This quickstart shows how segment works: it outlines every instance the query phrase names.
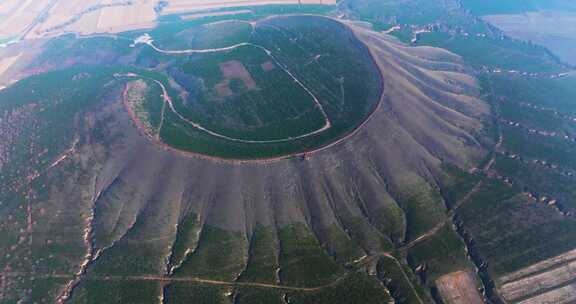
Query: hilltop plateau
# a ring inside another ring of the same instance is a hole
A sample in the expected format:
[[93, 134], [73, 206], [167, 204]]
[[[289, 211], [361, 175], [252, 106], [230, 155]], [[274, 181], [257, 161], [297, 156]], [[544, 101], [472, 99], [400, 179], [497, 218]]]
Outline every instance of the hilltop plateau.
[[[45, 43], [44, 50], [20, 75], [32, 74], [1, 92], [3, 120], [13, 126], [2, 146], [3, 193], [7, 203], [2, 210], [9, 221], [2, 228], [6, 234], [5, 285], [21, 291], [11, 296], [31, 299], [112, 302], [138, 295], [140, 304], [162, 297], [168, 302], [187, 296], [193, 299], [202, 294], [225, 301], [228, 293], [241, 303], [253, 303], [251, 297], [270, 296], [277, 301], [329, 296], [331, 289], [350, 280], [369, 285], [380, 298], [371, 298], [372, 303], [386, 302], [387, 294], [373, 278], [361, 274], [357, 268], [375, 268], [379, 257], [387, 257], [401, 266], [391, 252], [444, 225], [451, 205], [440, 195], [451, 176], [444, 170], [448, 163], [470, 171], [487, 155], [480, 143], [482, 124], [488, 113], [488, 106], [477, 98], [480, 88], [459, 57], [439, 48], [408, 47], [394, 38], [356, 25], [318, 16], [295, 15], [267, 18], [251, 22], [225, 21], [175, 29], [169, 28], [129, 36], [82, 38], [64, 36]], [[27, 202], [25, 209], [16, 206], [19, 196]]]

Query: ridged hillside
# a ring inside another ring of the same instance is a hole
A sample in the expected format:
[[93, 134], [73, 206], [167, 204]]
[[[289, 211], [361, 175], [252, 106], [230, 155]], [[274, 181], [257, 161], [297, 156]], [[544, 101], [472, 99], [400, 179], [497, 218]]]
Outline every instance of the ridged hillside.
[[[129, 298], [140, 303], [158, 302], [158, 297], [166, 303], [315, 303], [344, 298], [337, 293], [361, 284], [365, 293], [345, 295], [364, 303], [385, 303], [390, 297], [389, 286], [385, 287], [374, 277], [355, 270], [366, 267], [373, 272], [384, 266], [390, 275], [403, 269], [391, 253], [444, 224], [449, 214], [450, 202], [444, 194], [454, 166], [464, 171], [474, 169], [486, 155], [481, 145], [483, 122], [488, 113], [488, 106], [479, 100], [477, 84], [457, 56], [441, 49], [407, 46], [388, 36], [351, 24], [343, 24], [367, 49], [378, 68], [383, 82], [383, 92], [376, 109], [359, 128], [341, 140], [301, 157], [264, 161], [217, 160], [195, 155], [160, 144], [138, 128], [124, 104], [126, 82], [114, 77], [81, 70], [65, 70], [32, 77], [19, 83], [38, 83], [58, 78], [81, 82], [88, 88], [95, 77], [102, 77], [106, 87], [92, 90], [94, 101], [80, 110], [69, 110], [64, 121], [57, 114], [84, 95], [66, 99], [58, 91], [43, 103], [42, 86], [20, 103], [2, 104], [0, 124], [39, 126], [16, 129], [18, 136], [0, 134], [2, 141], [29, 148], [27, 168], [12, 169], [11, 164], [21, 161], [10, 156], [0, 159], [0, 169], [5, 180], [2, 198], [2, 217], [10, 219], [2, 225], [0, 233], [9, 236], [0, 243], [1, 251], [9, 253], [0, 259], [0, 266], [13, 274], [2, 281], [21, 290], [14, 298], [70, 300], [75, 303], [110, 303]], [[22, 88], [17, 84], [0, 92], [0, 98], [16, 100]], [[52, 135], [70, 139], [57, 144], [47, 143], [37, 139]], [[390, 260], [388, 266], [383, 262], [375, 263], [382, 257]], [[414, 292], [426, 302], [426, 293]], [[258, 297], [266, 298], [268, 302], [258, 302]]]

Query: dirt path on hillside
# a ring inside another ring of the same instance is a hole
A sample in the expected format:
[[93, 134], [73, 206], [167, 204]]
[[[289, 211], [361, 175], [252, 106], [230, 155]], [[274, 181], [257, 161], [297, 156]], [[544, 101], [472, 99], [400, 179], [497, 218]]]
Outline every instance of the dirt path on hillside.
[[[448, 213], [444, 221], [441, 222], [436, 225], [430, 230], [422, 235], [399, 248], [402, 251], [406, 251], [418, 244], [428, 239], [433, 236], [441, 229], [447, 224], [452, 223], [458, 209], [474, 195], [479, 192], [481, 188], [485, 185], [484, 179], [482, 179], [475, 184], [475, 185], [467, 194], [458, 201], [456, 203]], [[503, 143], [503, 135], [501, 130], [499, 127], [499, 137], [497, 142], [492, 150], [493, 152], [491, 157], [481, 169], [483, 175], [488, 175], [496, 160], [497, 151], [500, 149]]]
[[[200, 284], [222, 286], [263, 288], [281, 290], [307, 292], [317, 292], [323, 289], [333, 287], [345, 278], [350, 275], [351, 272], [347, 272], [329, 283], [315, 287], [303, 287], [273, 284], [250, 282], [234, 282], [206, 279], [195, 277], [170, 277], [158, 275], [128, 275], [124, 276], [112, 275], [92, 275], [83, 278], [88, 280], [109, 281], [149, 281], [171, 283], [196, 283]], [[68, 279], [72, 280], [77, 276], [72, 274], [35, 274], [34, 278], [59, 279]], [[29, 277], [30, 273], [16, 272], [3, 272], [2, 275], [6, 278]]]

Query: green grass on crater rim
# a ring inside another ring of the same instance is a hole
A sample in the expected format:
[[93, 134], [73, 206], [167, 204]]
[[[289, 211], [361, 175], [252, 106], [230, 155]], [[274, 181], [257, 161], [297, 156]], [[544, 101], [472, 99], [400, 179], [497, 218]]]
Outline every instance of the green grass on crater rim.
[[[179, 39], [172, 48], [170, 43], [163, 43], [162, 47], [167, 50], [178, 50], [183, 44], [193, 49], [213, 45], [220, 47], [246, 42], [252, 44], [221, 52], [179, 55], [156, 55], [163, 64], [161, 69], [155, 68], [168, 90], [178, 115], [171, 111], [166, 111], [160, 137], [163, 142], [178, 149], [210, 156], [231, 159], [252, 159], [280, 157], [316, 149], [338, 140], [358, 127], [376, 109], [381, 93], [381, 76], [366, 47], [343, 25], [327, 18], [307, 16], [293, 16], [269, 19], [260, 22], [253, 28], [245, 23], [235, 22], [238, 30], [233, 31], [229, 22], [209, 25], [210, 29], [188, 29], [175, 35]], [[192, 125], [188, 121], [199, 124], [209, 132]], [[215, 42], [205, 41], [217, 37]]]

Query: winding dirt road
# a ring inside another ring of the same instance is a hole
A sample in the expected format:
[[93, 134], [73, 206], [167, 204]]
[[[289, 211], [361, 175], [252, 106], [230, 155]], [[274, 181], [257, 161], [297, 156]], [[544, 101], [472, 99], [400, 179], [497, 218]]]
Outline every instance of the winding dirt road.
[[[181, 282], [188, 283], [192, 283], [221, 286], [240, 287], [251, 287], [291, 291], [310, 292], [317, 292], [325, 288], [333, 287], [346, 277], [350, 275], [351, 272], [347, 272], [328, 284], [315, 287], [302, 287], [282, 285], [251, 282], [233, 282], [216, 280], [204, 279], [196, 277], [172, 277], [157, 275], [135, 275], [131, 276], [97, 275], [91, 275], [84, 279], [104, 281], [148, 281], [172, 283]], [[36, 274], [34, 278], [63, 279], [75, 279], [77, 275], [69, 274], [44, 274], [40, 275]], [[30, 273], [16, 272], [3, 272], [2, 275], [7, 278], [12, 277], [30, 277]]]
[[[448, 213], [444, 221], [440, 222], [430, 230], [417, 238], [411, 241], [398, 249], [402, 251], [405, 251], [426, 240], [433, 236], [443, 227], [447, 224], [452, 223], [457, 211], [465, 202], [469, 200], [471, 196], [477, 193], [482, 187], [485, 183], [484, 179], [480, 179], [470, 191], [456, 203]], [[482, 173], [487, 175], [492, 167], [496, 160], [496, 152], [492, 156], [481, 169]], [[503, 135], [500, 129], [498, 141], [491, 151], [498, 151], [501, 147], [503, 143]]]

